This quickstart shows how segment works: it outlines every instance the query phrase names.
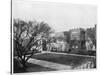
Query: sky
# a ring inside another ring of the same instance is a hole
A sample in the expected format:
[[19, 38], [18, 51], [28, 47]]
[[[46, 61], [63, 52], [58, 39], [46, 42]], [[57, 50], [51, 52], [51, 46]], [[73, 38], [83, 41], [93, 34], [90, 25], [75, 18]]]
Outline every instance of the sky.
[[34, 21], [35, 20], [39, 22], [43, 21], [49, 24], [50, 28], [51, 27], [57, 32], [67, 31], [74, 28], [87, 28], [94, 27], [95, 24], [97, 24], [97, 6], [91, 5], [85, 5], [77, 4], [61, 3], [45, 2], [39, 2], [27, 0], [13, 0], [12, 3], [12, 17], [15, 18], [19, 18], [25, 20], [29, 21], [28, 20]]

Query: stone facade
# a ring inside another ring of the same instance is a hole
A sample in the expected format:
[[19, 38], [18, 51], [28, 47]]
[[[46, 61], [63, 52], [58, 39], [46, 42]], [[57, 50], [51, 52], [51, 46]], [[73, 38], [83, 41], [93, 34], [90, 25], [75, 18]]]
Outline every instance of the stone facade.
[[74, 29], [70, 30], [70, 42], [71, 48], [76, 48], [81, 49], [85, 48], [85, 30], [80, 28], [78, 29]]

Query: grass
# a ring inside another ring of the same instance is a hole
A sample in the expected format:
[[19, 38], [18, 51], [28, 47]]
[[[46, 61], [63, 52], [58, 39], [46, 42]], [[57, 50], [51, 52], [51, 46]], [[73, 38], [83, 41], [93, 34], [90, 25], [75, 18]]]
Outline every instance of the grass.
[[96, 63], [96, 59], [91, 57], [83, 57], [79, 56], [69, 55], [58, 54], [44, 53], [46, 54], [35, 55], [31, 58], [33, 58], [37, 59], [42, 60], [53, 62], [61, 64], [63, 64], [75, 67], [76, 66], [78, 66], [88, 61], [94, 61], [92, 62]]
[[14, 58], [14, 63], [15, 63], [13, 67], [14, 67], [14, 73], [25, 73], [32, 72], [36, 72], [49, 71], [54, 71], [56, 70], [52, 69], [40, 66], [35, 64], [27, 63], [26, 64], [26, 68], [21, 68], [18, 64], [17, 60], [15, 59]]
[[27, 63], [28, 67], [27, 66], [26, 72], [36, 72], [49, 71], [54, 71], [56, 70], [52, 69], [40, 66], [35, 64]]
[[[78, 66], [83, 64], [88, 61], [93, 61], [95, 65], [95, 69], [96, 67], [96, 59], [91, 57], [85, 57], [79, 56], [69, 55], [57, 54], [47, 53], [43, 53], [45, 54], [40, 54], [34, 55], [31, 57], [39, 60], [44, 60], [45, 61], [57, 63], [71, 66], [74, 68]], [[52, 69], [44, 67], [34, 64], [28, 63], [26, 64], [27, 66], [25, 69], [21, 68], [18, 63], [17, 60], [14, 59], [14, 73], [20, 73], [31, 72], [35, 72], [50, 71], [57, 71], [54, 69]]]

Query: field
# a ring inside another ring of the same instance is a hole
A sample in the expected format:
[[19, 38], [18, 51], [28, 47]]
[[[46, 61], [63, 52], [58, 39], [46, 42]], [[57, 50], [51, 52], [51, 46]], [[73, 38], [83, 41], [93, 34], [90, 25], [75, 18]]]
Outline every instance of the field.
[[[64, 70], [72, 70], [73, 70], [78, 67], [88, 62], [92, 62], [94, 66], [90, 69], [96, 68], [96, 61], [95, 57], [86, 56], [82, 56], [78, 55], [80, 56], [76, 55], [66, 54], [60, 53], [56, 53], [50, 52], [52, 53], [40, 53], [32, 56], [32, 58], [28, 61], [27, 66], [27, 68], [25, 70], [21, 69], [18, 70], [17, 68], [17, 71], [15, 67], [15, 73], [21, 72], [19, 73], [28, 72], [34, 72], [49, 71]], [[67, 67], [70, 67], [70, 69], [69, 68], [67, 69]]]

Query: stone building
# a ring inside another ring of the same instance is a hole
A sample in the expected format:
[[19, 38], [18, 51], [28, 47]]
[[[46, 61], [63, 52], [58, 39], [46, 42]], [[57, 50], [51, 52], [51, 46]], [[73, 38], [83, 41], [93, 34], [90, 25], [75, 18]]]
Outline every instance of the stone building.
[[80, 28], [78, 29], [74, 29], [70, 30], [70, 42], [71, 48], [73, 48], [84, 49], [85, 47], [85, 30]]

